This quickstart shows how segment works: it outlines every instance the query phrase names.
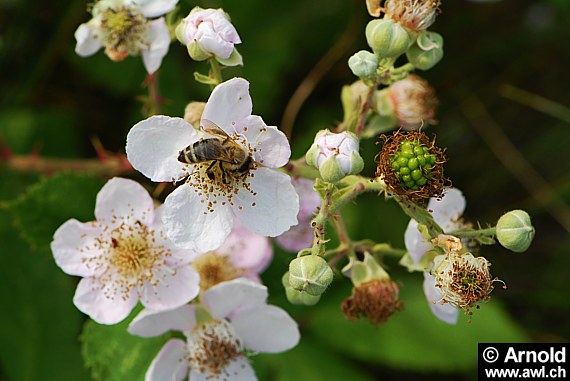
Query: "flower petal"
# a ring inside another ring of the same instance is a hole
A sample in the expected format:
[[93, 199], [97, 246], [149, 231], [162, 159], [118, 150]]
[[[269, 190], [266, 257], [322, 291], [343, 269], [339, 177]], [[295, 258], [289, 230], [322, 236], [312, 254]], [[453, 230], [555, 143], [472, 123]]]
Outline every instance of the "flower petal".
[[260, 235], [274, 237], [281, 234], [297, 223], [297, 216], [299, 209], [299, 199], [288, 175], [273, 169], [261, 167], [255, 170], [249, 181], [249, 189], [242, 188], [235, 198], [233, 209], [236, 215], [248, 229]]
[[411, 219], [406, 229], [404, 237], [405, 241], [405, 246], [411, 257], [414, 263], [414, 264], [418, 264], [427, 251], [431, 249], [432, 247], [424, 238], [418, 229], [418, 223], [413, 219]]
[[128, 133], [126, 148], [127, 157], [134, 168], [153, 181], [158, 182], [168, 182], [175, 181], [186, 175], [188, 165], [178, 161], [179, 152], [198, 139], [198, 134], [190, 124], [180, 118], [173, 118], [165, 116], [153, 116], [136, 124]]
[[108, 225], [119, 225], [123, 223], [127, 225], [131, 225], [138, 221], [144, 225], [150, 225], [154, 219], [154, 205], [152, 199], [146, 190], [138, 183], [132, 180], [115, 177], [108, 181], [99, 192], [96, 200], [95, 215], [97, 220]]
[[307, 179], [299, 177], [292, 177], [292, 183], [295, 189], [299, 196], [300, 209], [298, 216], [299, 221], [312, 219], [318, 208], [321, 204], [321, 199], [319, 194], [314, 190], [315, 180]]
[[86, 223], [82, 223], [74, 219], [70, 219], [58, 228], [54, 235], [54, 239], [51, 243], [51, 249], [56, 263], [66, 274], [85, 277], [95, 275], [96, 269], [90, 268], [88, 262], [84, 259], [96, 257], [102, 253], [96, 240], [101, 232], [101, 227], [92, 222]]
[[243, 341], [245, 347], [254, 351], [259, 352], [275, 353], [284, 351], [292, 348], [298, 344], [300, 337], [299, 330], [297, 324], [283, 309], [270, 305], [259, 305], [244, 311], [241, 311], [231, 318], [231, 323], [237, 334]]
[[83, 278], [79, 283], [73, 299], [75, 306], [80, 310], [91, 317], [95, 321], [100, 324], [115, 324], [125, 319], [130, 313], [136, 304], [138, 299], [136, 295], [136, 291], [133, 287], [129, 292], [118, 292], [114, 288], [119, 287], [113, 281], [106, 284], [102, 284], [90, 277], [88, 278]]
[[178, 0], [133, 0], [140, 8], [141, 13], [148, 18], [155, 18], [163, 15], [173, 10], [178, 2]]
[[157, 71], [161, 64], [162, 60], [169, 50], [170, 40], [169, 31], [164, 18], [159, 18], [159, 19], [151, 21], [148, 31], [149, 47], [141, 51], [144, 65], [148, 73], [151, 74]]
[[195, 269], [188, 264], [172, 270], [164, 266], [159, 269], [154, 269], [154, 278], [151, 282], [146, 281], [141, 291], [141, 303], [147, 308], [155, 310], [166, 310], [178, 307], [189, 302], [197, 296], [200, 290], [199, 284], [200, 280], [199, 275]]
[[242, 119], [250, 115], [252, 110], [252, 101], [249, 92], [249, 82], [242, 78], [233, 78], [217, 86], [212, 92], [206, 105], [201, 119], [209, 120], [217, 125], [230, 135], [235, 134], [237, 123]]
[[436, 287], [435, 277], [424, 271], [424, 277], [423, 288], [430, 308], [433, 314], [440, 320], [448, 324], [456, 324], [459, 316], [459, 311], [457, 307], [449, 303], [442, 304], [441, 301], [442, 297], [440, 289]]
[[251, 115], [238, 122], [237, 129], [246, 137], [250, 152], [253, 152], [253, 159], [258, 163], [266, 167], [275, 168], [284, 166], [290, 158], [291, 152], [288, 140], [284, 133], [273, 126], [267, 126], [261, 117], [256, 115]]
[[199, 43], [202, 48], [206, 51], [214, 54], [224, 59], [226, 59], [230, 56], [234, 49], [234, 44], [230, 42], [224, 40], [213, 28], [212, 24], [204, 22], [198, 26], [195, 38]]
[[447, 189], [442, 199], [440, 200], [433, 198], [428, 202], [428, 209], [433, 210], [432, 215], [435, 221], [446, 233], [454, 230], [457, 226], [456, 222], [464, 212], [466, 206], [466, 202], [465, 198], [460, 190], [455, 188], [450, 189]]
[[268, 296], [267, 288], [250, 280], [242, 278], [232, 280], [220, 283], [205, 291], [202, 295], [202, 302], [207, 306], [213, 317], [220, 319], [227, 317], [240, 309], [249, 307], [261, 304], [265, 304]]
[[229, 257], [232, 264], [237, 268], [250, 270], [258, 273], [265, 269], [271, 260], [273, 255], [273, 248], [268, 238], [253, 233], [243, 226], [243, 224], [237, 219], [235, 219], [233, 228], [230, 234], [224, 243], [216, 252], [220, 255]]
[[292, 227], [287, 231], [274, 239], [281, 247], [287, 251], [292, 252], [297, 252], [305, 248], [309, 248], [312, 243], [314, 235], [314, 231], [310, 224], [310, 220], [301, 220], [298, 225]]
[[222, 9], [217, 9], [209, 15], [208, 19], [213, 25], [215, 31], [221, 35], [224, 40], [237, 44], [242, 43], [236, 29], [231, 23]]
[[177, 339], [171, 339], [165, 344], [157, 355], [153, 360], [145, 376], [145, 381], [181, 381], [187, 378], [189, 367], [189, 363], [186, 357], [187, 353], [186, 344], [183, 340]]
[[245, 356], [241, 356], [231, 362], [218, 374], [214, 375], [209, 373], [210, 372], [202, 373], [196, 369], [191, 369], [189, 379], [192, 381], [225, 381], [229, 380], [234, 381], [257, 381], [257, 378], [253, 369], [249, 361]]
[[196, 325], [195, 312], [195, 306], [189, 305], [184, 305], [176, 309], [165, 311], [159, 311], [148, 309], [142, 310], [133, 320], [129, 325], [128, 330], [129, 334], [145, 337], [152, 337], [159, 336], [171, 330], [183, 332], [189, 331]]
[[76, 46], [75, 51], [79, 56], [84, 57], [92, 55], [98, 51], [102, 46], [101, 42], [98, 37], [99, 30], [96, 28], [97, 22], [89, 22], [80, 25], [76, 31], [74, 35], [77, 42]]
[[173, 242], [181, 247], [202, 253], [217, 249], [224, 241], [229, 234], [233, 225], [233, 215], [229, 206], [218, 203], [213, 211], [208, 210], [208, 203], [201, 198], [196, 189], [187, 184], [183, 184], [170, 194], [165, 201], [162, 219], [166, 233]]

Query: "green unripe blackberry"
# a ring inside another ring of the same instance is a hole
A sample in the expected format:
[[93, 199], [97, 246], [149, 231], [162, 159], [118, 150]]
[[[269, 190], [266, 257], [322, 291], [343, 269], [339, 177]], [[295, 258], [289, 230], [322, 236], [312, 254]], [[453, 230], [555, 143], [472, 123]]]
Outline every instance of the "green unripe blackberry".
[[436, 162], [436, 156], [430, 152], [429, 148], [423, 145], [418, 141], [409, 141], [405, 140], [401, 144], [399, 149], [391, 158], [390, 162], [391, 166], [394, 170], [395, 177], [400, 180], [400, 184], [412, 190], [419, 190], [421, 186], [425, 185], [427, 181], [432, 178], [431, 171]]
[[445, 158], [441, 149], [422, 132], [415, 131], [406, 133], [398, 131], [391, 137], [381, 136], [385, 141], [379, 160], [377, 175], [382, 177], [390, 189], [395, 193], [413, 199], [418, 199], [441, 196], [445, 179], [443, 175], [443, 165]]

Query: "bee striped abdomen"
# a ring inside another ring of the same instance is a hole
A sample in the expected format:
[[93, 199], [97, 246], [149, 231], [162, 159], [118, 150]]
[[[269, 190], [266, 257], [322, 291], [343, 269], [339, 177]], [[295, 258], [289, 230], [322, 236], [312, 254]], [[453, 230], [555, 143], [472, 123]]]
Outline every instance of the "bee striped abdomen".
[[213, 138], [211, 139], [206, 139], [200, 140], [180, 151], [178, 159], [181, 162], [190, 164], [210, 161], [218, 159], [219, 153], [221, 149], [221, 142], [217, 139]]

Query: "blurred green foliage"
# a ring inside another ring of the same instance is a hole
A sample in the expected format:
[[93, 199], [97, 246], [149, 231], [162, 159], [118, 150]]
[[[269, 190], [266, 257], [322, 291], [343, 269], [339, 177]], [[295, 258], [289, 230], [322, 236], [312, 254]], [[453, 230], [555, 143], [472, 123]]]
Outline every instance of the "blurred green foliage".
[[[422, 74], [436, 89], [440, 98], [439, 125], [433, 128], [439, 144], [447, 147], [447, 174], [467, 197], [466, 220], [492, 225], [503, 212], [517, 207], [529, 211], [538, 232], [534, 243], [526, 254], [512, 254], [498, 246], [481, 248], [481, 253], [493, 262], [493, 273], [508, 283], [508, 290], [495, 290], [493, 301], [476, 312], [470, 325], [463, 319], [453, 328], [432, 317], [421, 293], [421, 275], [410, 276], [394, 262], [386, 261], [393, 278], [402, 284], [402, 297], [407, 309], [377, 329], [366, 322], [352, 323], [343, 319], [337, 304], [350, 293], [348, 282], [338, 279], [317, 307], [309, 308], [288, 305], [279, 281], [291, 256], [277, 249], [275, 261], [263, 277], [270, 290], [272, 301], [288, 309], [300, 323], [304, 337], [300, 346], [282, 355], [257, 355], [252, 360], [261, 380], [377, 380], [382, 379], [475, 380], [477, 341], [566, 341], [570, 336], [567, 270], [570, 266], [570, 234], [547, 210], [555, 202], [541, 186], [526, 190], [521, 179], [501, 164], [501, 150], [493, 150], [484, 138], [486, 132], [500, 129], [564, 202], [567, 214], [570, 197], [570, 162], [566, 157], [569, 144], [568, 123], [502, 96], [500, 88], [506, 83], [570, 107], [568, 92], [570, 53], [568, 49], [570, 6], [566, 0], [509, 0], [487, 3], [444, 1], [443, 11], [432, 28], [445, 38], [445, 59], [433, 69]], [[137, 57], [113, 64], [102, 52], [85, 59], [74, 54], [74, 29], [89, 18], [84, 1], [0, 0], [0, 70], [2, 74], [0, 104], [0, 152], [26, 155], [33, 151], [43, 157], [79, 159], [96, 157], [89, 138], [98, 136], [107, 150], [122, 153], [128, 129], [143, 118], [137, 96], [145, 95], [143, 62]], [[0, 161], [0, 255], [3, 263], [0, 275], [0, 299], [4, 302], [0, 318], [0, 381], [91, 379], [81, 359], [79, 337], [84, 318], [71, 303], [76, 281], [56, 268], [48, 246], [55, 229], [67, 219], [92, 220], [95, 195], [105, 180], [84, 174], [60, 174], [45, 178], [34, 173], [14, 171]], [[246, 66], [224, 70], [224, 77], [243, 76], [250, 81], [255, 113], [263, 116], [268, 124], [279, 125], [288, 100], [310, 70], [344, 34], [350, 45], [318, 83], [298, 114], [292, 138], [293, 158], [305, 153], [316, 131], [341, 121], [340, 88], [354, 80], [345, 61], [355, 51], [366, 48], [363, 30], [369, 18], [362, 0], [220, 1], [180, 1], [179, 10], [181, 17], [194, 6], [225, 7], [244, 42], [239, 48]], [[123, 368], [124, 360], [137, 367], [148, 361], [161, 345], [125, 336], [124, 324], [109, 328], [87, 323], [83, 334], [84, 352], [95, 379], [141, 379], [144, 369]], [[343, 211], [354, 239], [370, 237], [402, 248], [407, 219], [393, 202], [367, 194]], [[207, 72], [206, 64], [191, 62], [184, 48], [174, 42], [159, 74], [160, 94], [166, 99], [161, 111], [170, 116], [181, 116], [188, 100], [206, 100], [209, 89], [193, 81], [193, 71]], [[371, 140], [362, 144], [366, 175], [374, 174], [377, 146]], [[473, 119], [473, 104], [481, 103], [488, 117]], [[141, 358], [124, 355], [143, 353]]]

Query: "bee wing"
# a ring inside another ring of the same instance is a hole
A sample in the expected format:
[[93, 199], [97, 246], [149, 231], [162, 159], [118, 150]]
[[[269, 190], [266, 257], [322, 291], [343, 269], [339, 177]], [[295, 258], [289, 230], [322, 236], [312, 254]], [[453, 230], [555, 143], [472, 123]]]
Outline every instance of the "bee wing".
[[222, 129], [212, 121], [206, 119], [202, 119], [200, 125], [203, 130], [204, 131], [210, 134], [224, 137], [225, 138], [229, 138], [228, 134]]

